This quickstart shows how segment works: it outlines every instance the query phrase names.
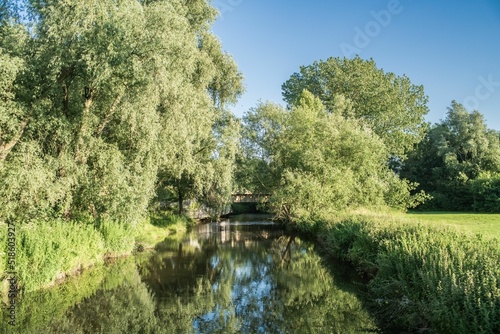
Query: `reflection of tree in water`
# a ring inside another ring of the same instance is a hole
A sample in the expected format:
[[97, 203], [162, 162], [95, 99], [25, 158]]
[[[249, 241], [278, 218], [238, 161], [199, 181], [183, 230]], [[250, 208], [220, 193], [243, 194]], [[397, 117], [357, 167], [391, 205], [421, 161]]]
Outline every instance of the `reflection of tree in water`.
[[141, 281], [133, 259], [129, 258], [125, 260], [120, 260], [108, 267], [97, 267], [86, 271], [81, 276], [70, 279], [64, 284], [47, 290], [43, 290], [23, 296], [17, 310], [17, 325], [13, 328], [0, 328], [1, 333], [35, 333], [39, 334], [68, 333], [153, 333], [156, 322], [154, 315], [154, 300], [147, 288]]
[[[293, 237], [281, 237], [277, 239], [264, 239], [257, 242], [250, 242], [242, 239], [236, 242], [219, 243], [216, 251], [206, 258], [207, 270], [203, 279], [202, 288], [194, 295], [186, 291], [186, 295], [177, 297], [174, 302], [162, 301], [159, 312], [160, 322], [181, 323], [185, 324], [180, 332], [192, 330], [199, 333], [355, 333], [370, 332], [375, 329], [374, 323], [355, 296], [336, 287], [332, 277], [311, 245]], [[215, 277], [209, 274], [216, 268]]]
[[[219, 237], [193, 238], [183, 241], [180, 247], [178, 241], [164, 243], [147, 259], [143, 258], [137, 267], [133, 261], [126, 261], [116, 270], [110, 270], [103, 279], [94, 281], [100, 288], [92, 287], [87, 297], [76, 299], [72, 305], [52, 319], [44, 326], [26, 326], [38, 333], [252, 333], [359, 333], [376, 327], [354, 295], [341, 290], [334, 285], [334, 279], [325, 267], [311, 244], [292, 237], [273, 237], [260, 232], [223, 240]], [[39, 310], [51, 304], [49, 300], [37, 305]], [[59, 299], [64, 299], [64, 293], [60, 293]]]
[[274, 270], [275, 277], [278, 287], [279, 298], [283, 304], [283, 315], [289, 332], [297, 333], [350, 333], [375, 332], [376, 328], [374, 322], [363, 308], [359, 300], [353, 294], [340, 290], [334, 283], [334, 279], [325, 267], [321, 259], [314, 250], [312, 245], [292, 236], [277, 239], [273, 246], [276, 262], [281, 270]]

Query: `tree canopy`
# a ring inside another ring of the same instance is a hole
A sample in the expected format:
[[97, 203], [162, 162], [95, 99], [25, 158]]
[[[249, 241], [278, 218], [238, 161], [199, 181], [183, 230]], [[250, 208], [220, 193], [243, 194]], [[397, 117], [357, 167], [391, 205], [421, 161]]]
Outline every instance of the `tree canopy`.
[[465, 211], [472, 210], [500, 212], [500, 205], [498, 201], [500, 193], [500, 136], [498, 132], [487, 128], [483, 115], [477, 111], [470, 112], [454, 100], [449, 108], [445, 119], [430, 128], [424, 140], [416, 146], [415, 150], [411, 153], [402, 170], [402, 176], [419, 183], [421, 188], [432, 195], [434, 199], [428, 205], [435, 209], [440, 209]]
[[244, 145], [246, 174], [240, 175], [241, 182], [254, 191], [271, 194], [270, 204], [276, 212], [284, 218], [299, 219], [313, 217], [319, 212], [366, 206], [388, 205], [402, 207], [412, 206], [421, 199], [420, 195], [416, 197], [409, 196], [411, 185], [401, 180], [390, 169], [387, 163], [387, 154], [385, 144], [371, 129], [356, 119], [343, 117], [345, 110], [338, 106], [330, 113], [316, 96], [305, 90], [289, 109], [270, 103], [264, 103], [247, 113], [244, 118]]
[[377, 67], [373, 60], [363, 60], [358, 56], [352, 59], [342, 58], [330, 58], [325, 61], [317, 61], [310, 65], [300, 67], [300, 71], [294, 74], [282, 86], [284, 100], [290, 105], [294, 105], [305, 88], [321, 100], [330, 113], [340, 109], [344, 117], [355, 118], [367, 125], [382, 139], [387, 148], [388, 153], [402, 157], [417, 143], [423, 138], [425, 132], [424, 117], [428, 112], [427, 99], [422, 86], [413, 85], [407, 76], [398, 76], [390, 72], [385, 72]]
[[158, 191], [171, 185], [183, 185], [183, 192], [202, 196], [209, 193], [214, 184], [224, 184], [227, 190], [227, 172], [221, 168], [231, 168], [232, 164], [219, 162], [219, 158], [231, 158], [230, 137], [234, 135], [234, 122], [228, 120], [226, 106], [236, 100], [243, 90], [242, 77], [232, 57], [223, 51], [220, 42], [209, 30], [218, 12], [204, 0], [188, 1], [175, 0], [155, 1], [126, 0], [115, 2], [65, 0], [24, 1], [22, 10], [7, 6], [1, 23], [0, 60], [2, 74], [0, 80], [0, 160], [2, 216], [28, 219], [53, 216], [76, 217], [83, 214], [101, 218], [134, 221], [143, 215]]

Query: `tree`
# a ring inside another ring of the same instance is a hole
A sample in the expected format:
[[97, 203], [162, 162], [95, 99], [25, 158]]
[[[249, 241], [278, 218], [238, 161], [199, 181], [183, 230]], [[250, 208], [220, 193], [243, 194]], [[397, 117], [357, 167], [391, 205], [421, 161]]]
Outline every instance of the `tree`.
[[338, 106], [347, 104], [350, 108], [341, 108], [343, 116], [360, 120], [371, 128], [383, 141], [387, 148], [388, 153], [402, 157], [417, 143], [421, 141], [425, 133], [424, 116], [429, 112], [426, 104], [428, 99], [424, 94], [423, 87], [412, 84], [407, 76], [398, 76], [393, 73], [385, 73], [382, 69], [378, 69], [373, 60], [362, 60], [359, 56], [353, 59], [341, 58], [330, 58], [325, 61], [317, 61], [308, 66], [302, 66], [299, 73], [295, 73], [282, 86], [284, 99], [290, 106], [295, 103], [304, 89], [308, 90], [321, 100], [329, 112], [335, 112]]
[[[239, 125], [226, 109], [227, 105], [234, 103], [243, 91], [242, 76], [231, 56], [221, 51], [221, 45], [217, 39], [206, 31], [197, 34], [199, 58], [195, 71], [191, 78], [197, 91], [176, 92], [175, 96], [169, 96], [162, 102], [161, 107], [168, 106], [174, 113], [165, 112], [166, 116], [163, 135], [165, 145], [160, 172], [161, 177], [156, 190], [167, 194], [164, 199], [177, 199], [179, 213], [184, 213], [183, 201], [187, 199], [197, 199], [209, 206], [216, 216], [222, 212], [222, 207], [229, 203], [232, 186], [232, 178], [234, 167], [234, 157], [236, 153], [235, 139], [238, 135]], [[195, 21], [203, 22], [202, 18]], [[198, 95], [198, 100], [192, 97]]]
[[24, 66], [23, 61], [21, 58], [8, 54], [3, 47], [0, 50], [0, 163], [2, 163], [9, 153], [19, 140], [30, 119], [26, 115], [26, 111], [22, 104], [15, 99], [15, 79]]
[[237, 167], [236, 162], [236, 156], [240, 149], [240, 121], [227, 111], [223, 111], [215, 123], [213, 130], [216, 141], [216, 146], [212, 154], [210, 164], [213, 169], [213, 177], [210, 184], [205, 190], [202, 200], [212, 212], [210, 216], [218, 218], [224, 213], [227, 213], [228, 207], [231, 202], [231, 197], [234, 187], [234, 175]]
[[211, 160], [216, 141], [213, 129], [226, 103], [234, 101], [242, 91], [241, 76], [230, 56], [224, 53], [209, 30], [217, 13], [205, 0], [187, 1], [148, 1], [126, 0], [117, 2], [87, 1], [31, 0], [25, 2], [26, 19], [16, 20], [15, 5], [4, 11], [11, 17], [1, 21], [0, 61], [5, 67], [5, 75], [1, 77], [0, 156], [4, 162], [1, 168], [0, 204], [7, 209], [1, 214], [23, 220], [52, 216], [72, 218], [88, 215], [94, 218], [135, 222], [145, 214], [159, 184], [158, 175], [166, 176], [169, 183], [178, 185], [179, 197], [189, 194], [202, 194], [212, 180], [211, 169], [205, 170], [202, 166]]
[[[472, 181], [480, 178], [484, 179], [486, 174], [494, 175], [500, 172], [500, 142], [498, 132], [487, 128], [483, 115], [477, 111], [469, 112], [459, 103], [453, 100], [445, 119], [430, 128], [425, 138], [409, 156], [402, 171], [402, 176], [419, 183], [421, 188], [434, 196], [434, 200], [428, 204], [440, 209], [455, 210], [471, 210], [475, 206], [473, 193], [480, 191], [476, 186], [480, 183]], [[483, 182], [486, 186], [489, 182]]]
[[399, 204], [404, 207], [411, 206], [414, 199], [409, 196], [408, 184], [400, 180], [388, 167], [386, 148], [380, 138], [358, 120], [341, 116], [344, 110], [337, 109], [333, 112], [328, 112], [320, 100], [305, 90], [289, 110], [270, 104], [262, 104], [248, 113], [244, 118], [246, 128], [244, 132], [246, 160], [251, 162], [247, 165], [253, 169], [247, 173], [253, 176], [251, 184], [257, 189], [271, 194], [270, 205], [281, 218], [294, 220], [307, 219], [320, 213], [363, 206], [395, 204], [394, 194], [404, 198]]

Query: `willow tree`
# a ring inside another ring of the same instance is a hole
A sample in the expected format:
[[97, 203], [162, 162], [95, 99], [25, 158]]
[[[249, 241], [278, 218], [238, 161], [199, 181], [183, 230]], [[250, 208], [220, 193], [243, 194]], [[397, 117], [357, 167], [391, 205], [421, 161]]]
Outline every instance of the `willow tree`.
[[245, 115], [244, 150], [251, 182], [255, 189], [270, 194], [270, 205], [280, 217], [294, 221], [310, 218], [323, 213], [362, 206], [378, 206], [385, 205], [404, 208], [413, 206], [422, 199], [421, 195], [411, 196], [409, 191], [413, 186], [393, 173], [387, 165], [387, 150], [383, 140], [368, 127], [358, 120], [341, 116], [345, 110], [337, 108], [334, 112], [329, 112], [318, 98], [308, 91], [304, 91], [290, 109], [268, 103], [260, 105]]
[[[187, 186], [200, 193], [211, 173], [204, 176], [202, 167], [216, 145], [212, 129], [220, 111], [211, 98], [214, 90], [213, 83], [222, 73], [231, 72], [241, 79], [233, 64], [227, 62], [217, 63], [212, 55], [203, 49], [203, 41], [213, 38], [209, 30], [217, 12], [205, 1], [148, 1], [126, 0], [119, 1], [31, 0], [25, 2], [26, 19], [18, 20], [15, 16], [3, 21], [0, 61], [6, 64], [7, 74], [2, 80], [1, 94], [6, 95], [2, 107], [1, 155], [5, 161], [2, 167], [2, 202], [8, 210], [2, 211], [4, 215], [26, 219], [47, 216], [77, 217], [83, 214], [101, 218], [134, 221], [144, 214], [158, 186], [157, 174], [167, 175], [169, 182], [183, 182], [185, 178], [197, 178]], [[11, 46], [17, 35], [25, 36], [18, 48]], [[231, 97], [231, 92], [224, 91], [223, 96]]]
[[183, 85], [186, 89], [163, 94], [159, 108], [162, 112], [164, 124], [161, 136], [164, 155], [161, 161], [158, 187], [160, 191], [176, 198], [178, 202], [179, 213], [183, 213], [183, 203], [185, 199], [198, 199], [214, 207], [215, 212], [220, 212], [221, 204], [229, 201], [232, 184], [233, 165], [238, 133], [235, 129], [237, 125], [226, 108], [237, 100], [243, 91], [242, 76], [231, 56], [223, 51], [220, 42], [208, 29], [215, 18], [216, 12], [203, 1], [187, 2], [189, 8], [194, 6], [197, 10], [192, 10], [189, 19], [196, 23], [191, 31], [197, 42], [194, 51], [196, 56], [190, 76], [179, 74], [175, 79], [184, 81]]

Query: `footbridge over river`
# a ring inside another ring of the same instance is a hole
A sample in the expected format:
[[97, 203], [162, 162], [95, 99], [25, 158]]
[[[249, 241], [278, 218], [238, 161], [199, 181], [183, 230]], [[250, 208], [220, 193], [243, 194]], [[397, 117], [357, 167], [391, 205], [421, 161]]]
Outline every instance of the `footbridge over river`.
[[269, 198], [270, 194], [260, 194], [240, 193], [236, 193], [231, 195], [231, 211], [233, 214], [244, 213], [252, 213], [261, 212], [260, 204], [267, 202], [268, 198]]
[[258, 203], [262, 202], [267, 201], [270, 195], [268, 194], [260, 194], [240, 193], [234, 193], [236, 194], [232, 194], [231, 198], [232, 198], [231, 202], [234, 203]]

